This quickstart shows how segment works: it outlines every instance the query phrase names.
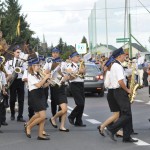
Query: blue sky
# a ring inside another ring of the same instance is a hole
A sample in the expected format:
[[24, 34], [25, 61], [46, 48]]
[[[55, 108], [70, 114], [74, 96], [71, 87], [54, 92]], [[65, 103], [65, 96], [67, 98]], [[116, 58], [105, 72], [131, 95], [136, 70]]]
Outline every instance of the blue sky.
[[[43, 33], [49, 46], [53, 43], [54, 45], [57, 44], [60, 37], [69, 44], [75, 45], [80, 42], [83, 36], [86, 36], [88, 39], [88, 18], [90, 14], [90, 9], [93, 9], [94, 3], [98, 0], [18, 0], [19, 4], [22, 5], [22, 13], [27, 14], [27, 20], [30, 24], [30, 28], [36, 32], [35, 37], [39, 37], [42, 41]], [[132, 27], [132, 31], [139, 41], [145, 46], [150, 47], [148, 40], [150, 36], [150, 30], [149, 26], [150, 22], [150, 14], [143, 8], [138, 6], [141, 6], [138, 0], [131, 0], [131, 5]], [[124, 12], [124, 8], [117, 9], [120, 7], [124, 7], [125, 0], [107, 0], [108, 8], [117, 8], [115, 9], [108, 9], [108, 26], [109, 44], [119, 47], [119, 44], [116, 44], [116, 37], [123, 37]], [[100, 32], [101, 37], [99, 43], [106, 43], [105, 36], [105, 23], [101, 28], [101, 34]], [[150, 10], [150, 0], [140, 0], [146, 7]], [[99, 8], [104, 8], [104, 0], [99, 0]], [[105, 22], [104, 17], [104, 12], [98, 11], [102, 14], [100, 17], [104, 23]], [[118, 29], [118, 24], [120, 26]]]

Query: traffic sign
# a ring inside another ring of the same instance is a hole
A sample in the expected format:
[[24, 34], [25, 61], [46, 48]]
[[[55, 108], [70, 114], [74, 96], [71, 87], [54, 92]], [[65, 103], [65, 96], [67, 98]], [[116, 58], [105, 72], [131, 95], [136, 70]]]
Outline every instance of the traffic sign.
[[118, 43], [125, 42], [129, 42], [129, 38], [117, 38], [116, 41]]
[[83, 54], [87, 53], [86, 43], [78, 43], [80, 44], [76, 44], [76, 50], [79, 54]]

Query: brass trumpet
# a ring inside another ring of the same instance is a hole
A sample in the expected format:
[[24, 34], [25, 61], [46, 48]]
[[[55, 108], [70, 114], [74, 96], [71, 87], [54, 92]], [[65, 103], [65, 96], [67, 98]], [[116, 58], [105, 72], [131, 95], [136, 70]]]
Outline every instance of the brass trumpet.
[[5, 60], [5, 57], [4, 56], [0, 56], [0, 59], [2, 59], [2, 63], [1, 61], [0, 65], [4, 64]]
[[[41, 68], [40, 67], [39, 73], [42, 78], [44, 78], [46, 74], [45, 74], [43, 69]], [[55, 86], [56, 84], [50, 77], [47, 81], [50, 85]]]

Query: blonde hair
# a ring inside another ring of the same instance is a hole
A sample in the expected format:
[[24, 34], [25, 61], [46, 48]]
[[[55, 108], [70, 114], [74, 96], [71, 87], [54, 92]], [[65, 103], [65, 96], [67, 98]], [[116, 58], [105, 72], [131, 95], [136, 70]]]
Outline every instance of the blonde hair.
[[32, 75], [34, 75], [34, 73], [33, 66], [29, 66], [28, 68], [28, 72]]

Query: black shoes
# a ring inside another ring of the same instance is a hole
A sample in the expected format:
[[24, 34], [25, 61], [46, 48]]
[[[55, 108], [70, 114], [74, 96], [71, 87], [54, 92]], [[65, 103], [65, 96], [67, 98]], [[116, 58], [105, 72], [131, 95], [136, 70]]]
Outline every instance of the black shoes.
[[131, 138], [127, 139], [123, 139], [123, 142], [128, 143], [138, 142], [138, 140], [135, 140]]
[[68, 117], [69, 123], [72, 125], [74, 125], [74, 119], [69, 116]]
[[116, 132], [115, 136], [119, 138], [123, 138], [123, 135], [117, 134]]
[[38, 135], [37, 140], [50, 140], [50, 138], [48, 137], [39, 137]]
[[6, 126], [9, 124], [6, 122], [1, 122], [1, 125]]
[[133, 132], [132, 131], [131, 135], [137, 135], [139, 133]]
[[25, 122], [27, 121], [22, 118], [17, 118], [17, 121], [20, 122]]
[[59, 129], [59, 131], [64, 132], [69, 132], [69, 129], [62, 130], [64, 129]]
[[101, 130], [101, 125], [97, 127], [98, 130], [101, 136], [105, 136], [103, 132]]
[[52, 122], [51, 117], [49, 120], [51, 124], [54, 128], [57, 128], [57, 125], [54, 125]]
[[11, 116], [10, 118], [13, 122], [15, 120], [15, 116]]
[[31, 134], [28, 134], [27, 131], [27, 126], [25, 126], [25, 132], [27, 137], [30, 138], [31, 138]]
[[80, 123], [81, 124], [78, 123], [73, 124], [77, 127], [86, 127], [86, 124]]
[[49, 136], [51, 135], [47, 133], [43, 133], [43, 136]]
[[114, 134], [110, 131], [109, 131], [107, 127], [106, 130], [105, 130], [107, 134], [113, 141], [117, 141], [114, 136]]

